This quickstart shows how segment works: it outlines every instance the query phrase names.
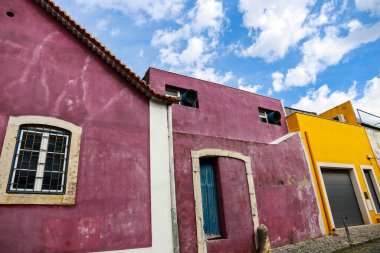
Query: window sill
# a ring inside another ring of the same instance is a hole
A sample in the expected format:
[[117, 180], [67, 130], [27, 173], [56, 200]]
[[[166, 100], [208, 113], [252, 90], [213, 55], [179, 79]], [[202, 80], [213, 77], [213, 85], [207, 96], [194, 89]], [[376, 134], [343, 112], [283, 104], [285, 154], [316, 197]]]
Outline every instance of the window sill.
[[75, 205], [75, 195], [57, 195], [35, 194], [10, 194], [6, 193], [0, 195], [0, 204], [29, 204], [52, 205]]

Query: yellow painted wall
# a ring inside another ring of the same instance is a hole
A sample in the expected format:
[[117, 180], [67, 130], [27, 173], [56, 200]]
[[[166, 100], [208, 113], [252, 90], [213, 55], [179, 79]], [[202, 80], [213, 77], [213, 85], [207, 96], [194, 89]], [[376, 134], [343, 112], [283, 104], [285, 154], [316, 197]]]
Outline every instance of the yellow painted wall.
[[[289, 132], [300, 131], [303, 140], [309, 156], [309, 160], [312, 165], [313, 179], [317, 189], [317, 196], [326, 230], [326, 233], [331, 233], [332, 226], [330, 221], [331, 217], [324, 212], [328, 209], [326, 205], [327, 201], [321, 191], [323, 182], [320, 181], [316, 173], [320, 173], [317, 164], [318, 162], [344, 164], [353, 164], [357, 173], [362, 191], [368, 192], [364, 179], [364, 176], [359, 165], [368, 165], [374, 168], [376, 178], [379, 182], [380, 176], [379, 169], [374, 159], [368, 160], [366, 155], [374, 156], [364, 128], [358, 125], [349, 124], [315, 116], [297, 113], [295, 113], [287, 117]], [[380, 218], [380, 215], [376, 215], [374, 211], [370, 211], [371, 221], [376, 224], [376, 218]]]
[[331, 119], [339, 115], [339, 114], [343, 114], [345, 118], [346, 122], [353, 124], [358, 124], [356, 116], [352, 105], [350, 101], [348, 101], [331, 109], [327, 111], [320, 114], [318, 115], [325, 118]]

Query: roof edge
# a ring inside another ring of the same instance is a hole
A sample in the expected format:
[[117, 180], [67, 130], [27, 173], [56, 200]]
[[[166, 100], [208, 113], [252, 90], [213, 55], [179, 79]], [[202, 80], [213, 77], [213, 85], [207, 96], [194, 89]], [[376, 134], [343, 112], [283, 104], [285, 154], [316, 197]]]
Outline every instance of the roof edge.
[[44, 9], [54, 18], [59, 22], [68, 30], [79, 40], [100, 57], [100, 58], [125, 79], [130, 82], [136, 88], [147, 97], [155, 101], [167, 104], [175, 103], [179, 102], [179, 99], [174, 97], [164, 95], [159, 93], [152, 88], [123, 63], [114, 55], [107, 48], [88, 32], [82, 27], [78, 24], [64, 11], [60, 7], [50, 0], [35, 0], [36, 4], [37, 3]]

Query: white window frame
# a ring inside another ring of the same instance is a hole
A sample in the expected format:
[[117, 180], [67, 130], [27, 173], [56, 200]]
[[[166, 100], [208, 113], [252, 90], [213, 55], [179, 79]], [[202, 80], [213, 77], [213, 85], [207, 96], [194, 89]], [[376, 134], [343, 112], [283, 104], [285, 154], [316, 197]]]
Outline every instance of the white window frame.
[[[53, 129], [47, 132], [42, 130], [41, 131], [35, 130], [29, 130], [21, 129], [16, 151], [15, 157], [15, 161], [12, 169], [13, 171], [12, 176], [10, 179], [10, 192], [40, 192], [59, 193], [63, 193], [66, 177], [66, 161], [68, 157], [68, 147], [70, 136], [67, 134], [60, 134], [57, 129], [55, 134]], [[15, 178], [16, 170], [26, 170], [24, 169], [18, 169], [17, 167], [19, 155], [21, 148], [21, 141], [25, 132], [34, 133], [41, 133], [41, 143], [39, 151], [35, 150], [29, 150], [27, 151], [39, 153], [37, 167], [36, 176], [33, 189], [23, 189], [13, 188]], [[59, 154], [56, 152], [48, 152], [48, 141], [50, 135], [61, 136], [65, 137], [65, 144], [66, 142], [64, 153], [60, 153], [61, 155], [64, 154], [63, 170], [62, 181], [60, 182], [61, 188], [60, 190], [44, 190], [42, 189], [46, 160], [48, 153]]]
[[[177, 97], [180, 98], [180, 92], [181, 91], [170, 88], [166, 88], [165, 90], [165, 94], [171, 96]], [[176, 95], [173, 95], [174, 94]]]
[[[267, 112], [259, 109], [259, 114], [260, 122], [265, 123], [269, 123], [268, 120], [268, 116]], [[264, 122], [260, 119], [265, 119], [265, 122]]]
[[[33, 204], [56, 205], [75, 205], [77, 179], [79, 160], [80, 143], [82, 132], [82, 128], [69, 122], [52, 117], [36, 116], [24, 116], [14, 117], [10, 116], [9, 118], [2, 149], [0, 156], [0, 204]], [[56, 128], [64, 129], [72, 133], [67, 158], [65, 191], [60, 194], [50, 194], [49, 190], [38, 192], [34, 192], [32, 193], [28, 191], [13, 193], [7, 192], [8, 183], [12, 169], [15, 150], [17, 146], [18, 137], [20, 126], [28, 124], [45, 125]]]

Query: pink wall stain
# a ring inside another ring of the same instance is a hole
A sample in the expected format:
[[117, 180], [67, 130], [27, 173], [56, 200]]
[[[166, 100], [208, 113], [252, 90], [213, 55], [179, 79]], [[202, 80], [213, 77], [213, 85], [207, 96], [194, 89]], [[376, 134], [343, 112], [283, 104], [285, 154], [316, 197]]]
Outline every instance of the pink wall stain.
[[[18, 0], [10, 1], [1, 0], [0, 9], [0, 70], [1, 74], [0, 95], [0, 145], [5, 137], [6, 125], [10, 116], [37, 115], [54, 117], [71, 122], [83, 128], [81, 143], [76, 202], [76, 206], [13, 205], [0, 205], [0, 243], [2, 252], [81, 252], [114, 250], [145, 247], [151, 247], [149, 155], [149, 100], [123, 79], [77, 39], [35, 2]], [[14, 17], [7, 17], [8, 10], [14, 12]]]

